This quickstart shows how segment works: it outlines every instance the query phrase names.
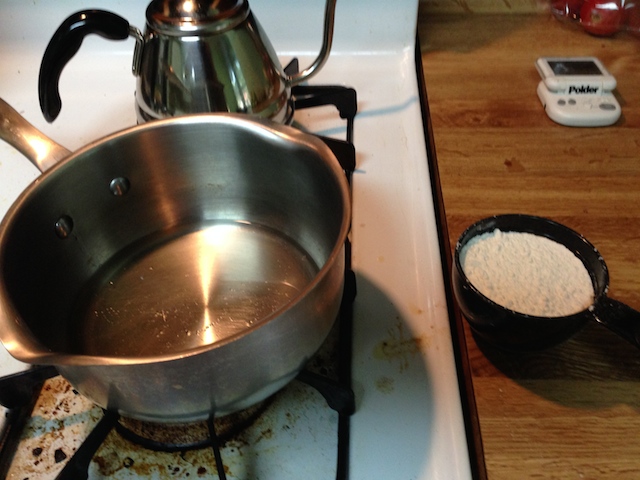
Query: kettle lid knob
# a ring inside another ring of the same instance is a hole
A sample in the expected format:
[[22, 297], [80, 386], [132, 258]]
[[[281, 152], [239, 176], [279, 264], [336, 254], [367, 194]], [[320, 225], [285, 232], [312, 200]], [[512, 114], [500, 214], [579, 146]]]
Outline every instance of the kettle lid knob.
[[188, 35], [200, 32], [214, 33], [232, 28], [247, 17], [249, 10], [248, 2], [244, 0], [153, 0], [147, 8], [146, 15], [149, 26], [158, 32], [169, 35]]

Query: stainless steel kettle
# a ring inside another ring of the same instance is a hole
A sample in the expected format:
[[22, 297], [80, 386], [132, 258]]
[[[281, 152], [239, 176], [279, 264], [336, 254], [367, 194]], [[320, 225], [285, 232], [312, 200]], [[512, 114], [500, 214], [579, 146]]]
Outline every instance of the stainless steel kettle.
[[234, 112], [251, 114], [288, 124], [292, 117], [291, 87], [308, 79], [320, 69], [327, 59], [331, 48], [336, 0], [327, 0], [325, 12], [323, 41], [319, 55], [309, 68], [291, 75], [285, 73], [268, 38], [251, 11], [247, 0], [153, 0], [146, 9], [146, 27], [144, 33], [114, 13], [102, 10], [90, 10], [77, 12], [66, 19], [54, 34], [47, 47], [41, 64], [38, 89], [41, 109], [47, 121], [52, 122], [59, 114], [62, 105], [58, 85], [63, 68], [79, 49], [85, 36], [93, 33], [112, 40], [124, 40], [130, 36], [136, 39], [132, 70], [137, 79], [136, 106], [139, 122], [191, 113], [214, 112]]

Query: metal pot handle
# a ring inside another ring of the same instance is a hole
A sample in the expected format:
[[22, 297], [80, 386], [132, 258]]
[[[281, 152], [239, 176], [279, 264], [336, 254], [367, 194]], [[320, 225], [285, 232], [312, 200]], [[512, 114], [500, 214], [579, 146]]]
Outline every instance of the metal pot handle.
[[94, 33], [111, 40], [126, 40], [131, 34], [139, 44], [142, 36], [138, 29], [130, 26], [127, 20], [111, 12], [100, 10], [86, 10], [77, 12], [66, 19], [55, 32], [45, 51], [41, 65], [38, 83], [40, 106], [46, 120], [51, 123], [56, 119], [61, 109], [61, 100], [58, 87], [60, 76], [64, 67], [78, 51], [84, 38], [88, 35]]
[[0, 138], [14, 147], [24, 155], [42, 172], [48, 169], [70, 154], [70, 151], [55, 142], [38, 130], [25, 119], [13, 108], [0, 97]]

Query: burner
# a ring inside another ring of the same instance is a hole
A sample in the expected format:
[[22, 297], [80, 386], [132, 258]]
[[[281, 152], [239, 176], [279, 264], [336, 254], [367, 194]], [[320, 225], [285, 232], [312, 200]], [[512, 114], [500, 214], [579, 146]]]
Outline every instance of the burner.
[[[124, 438], [145, 448], [156, 451], [172, 452], [193, 450], [212, 446], [213, 441], [208, 421], [179, 424], [166, 424], [150, 422], [121, 417], [115, 425], [116, 431]], [[218, 442], [222, 443], [240, 433], [254, 422], [264, 412], [272, 401], [268, 399], [248, 408], [213, 420], [216, 438]]]

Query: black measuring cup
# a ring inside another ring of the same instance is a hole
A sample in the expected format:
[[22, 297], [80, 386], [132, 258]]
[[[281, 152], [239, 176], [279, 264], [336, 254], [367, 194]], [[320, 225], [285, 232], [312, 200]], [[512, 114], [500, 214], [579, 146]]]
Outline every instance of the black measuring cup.
[[[559, 343], [574, 334], [589, 320], [597, 321], [640, 349], [640, 313], [628, 306], [607, 296], [609, 285], [609, 273], [603, 258], [594, 246], [580, 234], [565, 226], [549, 219], [524, 214], [508, 214], [489, 217], [476, 222], [464, 231], [456, 244], [452, 278], [454, 293], [461, 310], [475, 336], [490, 344], [511, 351], [528, 351], [542, 349]], [[558, 317], [542, 317], [516, 312], [492, 301], [475, 288], [464, 273], [460, 258], [461, 251], [472, 238], [498, 229], [505, 232], [523, 232], [545, 237], [565, 246], [581, 260], [590, 275], [594, 291], [594, 300], [591, 306], [584, 310], [571, 315]]]

